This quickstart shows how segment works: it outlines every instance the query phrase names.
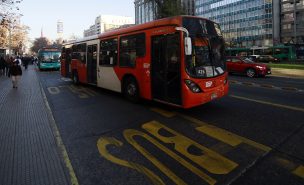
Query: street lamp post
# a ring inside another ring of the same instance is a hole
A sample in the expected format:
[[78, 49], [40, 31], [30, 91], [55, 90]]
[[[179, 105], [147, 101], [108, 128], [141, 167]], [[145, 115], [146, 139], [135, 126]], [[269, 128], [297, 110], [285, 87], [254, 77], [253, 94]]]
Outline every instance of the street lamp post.
[[9, 56], [13, 55], [12, 54], [11, 48], [12, 44], [11, 35], [11, 25], [8, 26], [9, 34]]

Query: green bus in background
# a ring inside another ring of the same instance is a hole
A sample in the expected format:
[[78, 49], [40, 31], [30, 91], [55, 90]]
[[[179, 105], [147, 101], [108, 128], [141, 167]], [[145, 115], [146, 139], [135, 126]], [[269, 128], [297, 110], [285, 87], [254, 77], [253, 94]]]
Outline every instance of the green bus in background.
[[252, 55], [252, 50], [251, 52], [250, 48], [226, 48], [226, 51], [225, 49], [226, 56], [247, 56]]
[[290, 45], [276, 45], [278, 46], [266, 47], [261, 47], [241, 48], [227, 48], [226, 51], [226, 55], [229, 56], [241, 56], [260, 55], [270, 55], [278, 59], [282, 62], [285, 61], [294, 62], [297, 58], [295, 47], [296, 46]]
[[283, 45], [279, 45], [271, 47], [270, 47], [272, 50], [272, 56], [280, 60], [281, 61], [285, 61], [294, 62], [296, 59], [296, 51], [294, 46], [290, 45], [291, 46]]
[[60, 62], [61, 50], [57, 48], [41, 48], [38, 52], [38, 63], [37, 63], [39, 70], [51, 69], [58, 70], [60, 69]]

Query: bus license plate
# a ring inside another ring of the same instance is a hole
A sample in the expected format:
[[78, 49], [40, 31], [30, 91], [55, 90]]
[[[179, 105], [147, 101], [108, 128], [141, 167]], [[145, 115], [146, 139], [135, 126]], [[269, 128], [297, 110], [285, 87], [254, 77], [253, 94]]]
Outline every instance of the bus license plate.
[[217, 94], [218, 93], [212, 93], [211, 95], [211, 99], [214, 99], [218, 97]]

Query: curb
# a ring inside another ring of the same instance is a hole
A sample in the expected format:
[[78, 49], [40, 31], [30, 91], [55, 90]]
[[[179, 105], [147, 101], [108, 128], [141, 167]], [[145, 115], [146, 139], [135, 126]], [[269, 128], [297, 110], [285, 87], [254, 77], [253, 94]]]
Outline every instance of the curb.
[[41, 82], [39, 82], [39, 84], [41, 92], [47, 111], [48, 116], [50, 121], [50, 125], [53, 131], [54, 136], [57, 144], [57, 146], [59, 149], [63, 158], [63, 160], [68, 171], [71, 185], [79, 185], [78, 180], [75, 173], [72, 165], [70, 160], [66, 149], [61, 138], [60, 133], [55, 120], [51, 109], [47, 100], [47, 98]]

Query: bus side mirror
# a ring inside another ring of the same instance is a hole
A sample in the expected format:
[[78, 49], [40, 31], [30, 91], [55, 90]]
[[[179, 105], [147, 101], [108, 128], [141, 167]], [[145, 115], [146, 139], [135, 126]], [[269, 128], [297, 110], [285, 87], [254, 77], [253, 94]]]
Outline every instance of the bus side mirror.
[[189, 37], [185, 37], [185, 54], [187, 55], [191, 55], [192, 53], [192, 45], [191, 38]]

